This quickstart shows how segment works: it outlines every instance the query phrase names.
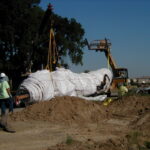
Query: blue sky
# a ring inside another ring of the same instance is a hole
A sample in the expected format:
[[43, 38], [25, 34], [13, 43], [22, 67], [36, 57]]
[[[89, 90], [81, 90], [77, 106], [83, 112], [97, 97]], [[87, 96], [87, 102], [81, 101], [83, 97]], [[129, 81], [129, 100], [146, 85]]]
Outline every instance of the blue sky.
[[[77, 22], [81, 24], [85, 31], [85, 38], [87, 38], [89, 42], [93, 40], [103, 39], [106, 38], [110, 39], [112, 46], [111, 52], [118, 66], [121, 67], [128, 68], [130, 78], [131, 77], [150, 76], [150, 0], [50, 0], [42, 0], [40, 5], [44, 10], [47, 8], [48, 2], [52, 4], [54, 8], [54, 13], [55, 13], [63, 17], [71, 18], [75, 18]], [[99, 52], [89, 51], [86, 46], [83, 50], [84, 54], [83, 59], [83, 66], [79, 65], [78, 66], [72, 65], [68, 59], [65, 61], [70, 64], [70, 69], [74, 72], [82, 72], [85, 70], [94, 70], [102, 68], [107, 66], [107, 61], [104, 54]]]

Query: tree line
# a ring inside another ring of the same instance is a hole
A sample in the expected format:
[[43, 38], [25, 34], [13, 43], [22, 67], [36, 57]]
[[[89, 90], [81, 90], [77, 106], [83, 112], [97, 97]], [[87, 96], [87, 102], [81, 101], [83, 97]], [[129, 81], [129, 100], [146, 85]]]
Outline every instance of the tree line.
[[[0, 72], [5, 72], [16, 81], [21, 74], [21, 73], [26, 71], [32, 60], [32, 71], [40, 70], [41, 64], [46, 65], [48, 51], [49, 33], [50, 28], [53, 27], [55, 34], [55, 38], [57, 45], [58, 52], [60, 57], [63, 56], [69, 56], [73, 64], [82, 64], [83, 51], [82, 50], [85, 45], [84, 33], [84, 29], [82, 28], [81, 24], [77, 22], [74, 18], [69, 19], [65, 17], [62, 17], [52, 11], [52, 9], [44, 11], [39, 5], [41, 0], [1, 0], [0, 3], [0, 63]], [[62, 58], [60, 63], [65, 64], [64, 60]]]

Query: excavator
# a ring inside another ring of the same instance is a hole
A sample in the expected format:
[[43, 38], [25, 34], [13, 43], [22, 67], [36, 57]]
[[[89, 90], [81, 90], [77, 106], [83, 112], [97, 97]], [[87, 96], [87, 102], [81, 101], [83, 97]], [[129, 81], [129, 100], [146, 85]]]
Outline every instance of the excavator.
[[98, 52], [98, 51], [100, 52], [104, 52], [105, 55], [107, 59], [108, 63], [108, 68], [110, 65], [113, 73], [113, 78], [112, 87], [111, 87], [112, 89], [116, 87], [117, 87], [118, 84], [123, 83], [127, 83], [128, 77], [128, 69], [126, 68], [122, 68], [118, 67], [113, 57], [112, 56], [110, 49], [111, 49], [111, 44], [110, 40], [105, 38], [104, 40], [95, 40], [89, 43], [88, 43], [87, 39], [86, 42], [89, 50], [94, 50]]

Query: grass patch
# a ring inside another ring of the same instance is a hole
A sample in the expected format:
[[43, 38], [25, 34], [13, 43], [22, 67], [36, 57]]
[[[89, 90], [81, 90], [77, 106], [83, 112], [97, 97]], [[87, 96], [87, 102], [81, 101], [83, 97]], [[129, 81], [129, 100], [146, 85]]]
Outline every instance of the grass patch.
[[74, 141], [72, 137], [71, 136], [67, 136], [66, 143], [67, 145], [71, 145], [73, 142]]

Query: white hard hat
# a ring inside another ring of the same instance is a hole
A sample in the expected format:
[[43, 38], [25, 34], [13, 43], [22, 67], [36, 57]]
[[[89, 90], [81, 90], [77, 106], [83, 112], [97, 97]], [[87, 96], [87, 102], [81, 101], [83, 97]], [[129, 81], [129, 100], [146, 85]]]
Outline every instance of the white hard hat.
[[1, 73], [0, 75], [1, 79], [2, 77], [6, 77], [6, 74], [5, 73]]

